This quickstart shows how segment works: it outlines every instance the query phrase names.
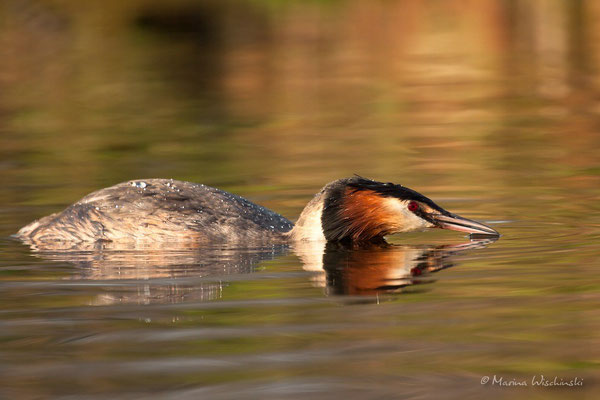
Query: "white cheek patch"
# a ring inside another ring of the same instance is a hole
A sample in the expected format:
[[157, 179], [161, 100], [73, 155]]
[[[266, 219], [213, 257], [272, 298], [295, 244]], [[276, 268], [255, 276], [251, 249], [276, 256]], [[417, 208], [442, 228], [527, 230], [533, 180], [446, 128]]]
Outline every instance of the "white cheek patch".
[[431, 223], [419, 217], [408, 209], [408, 205], [409, 201], [404, 201], [394, 198], [386, 198], [385, 201], [386, 208], [397, 218], [397, 232], [405, 232], [420, 231], [434, 226]]
[[419, 217], [412, 212], [405, 208], [406, 220], [410, 223], [407, 223], [407, 230], [404, 232], [411, 231], [419, 231], [434, 226], [431, 223]]

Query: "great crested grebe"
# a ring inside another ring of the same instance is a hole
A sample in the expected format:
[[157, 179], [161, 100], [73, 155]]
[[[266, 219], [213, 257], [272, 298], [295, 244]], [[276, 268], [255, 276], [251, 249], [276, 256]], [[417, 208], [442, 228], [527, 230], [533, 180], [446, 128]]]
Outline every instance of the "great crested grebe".
[[39, 219], [22, 228], [15, 236], [32, 243], [64, 242], [70, 243], [103, 241], [116, 242], [163, 242], [176, 241], [253, 243], [260, 242], [331, 241], [364, 242], [383, 241], [384, 236], [395, 233], [416, 231], [434, 227], [484, 235], [498, 235], [497, 231], [485, 225], [448, 212], [420, 193], [400, 185], [379, 182], [356, 176], [330, 182], [307, 204], [295, 225], [285, 217], [236, 195], [201, 184], [165, 179], [132, 180], [91, 193], [62, 211]]

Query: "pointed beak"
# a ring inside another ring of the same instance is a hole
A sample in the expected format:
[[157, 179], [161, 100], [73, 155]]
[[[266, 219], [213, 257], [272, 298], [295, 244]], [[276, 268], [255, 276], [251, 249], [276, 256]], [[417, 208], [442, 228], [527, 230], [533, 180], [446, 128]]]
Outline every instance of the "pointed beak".
[[446, 214], [430, 214], [429, 216], [439, 228], [446, 229], [474, 234], [489, 235], [499, 236], [500, 233], [490, 227], [480, 223], [451, 213]]

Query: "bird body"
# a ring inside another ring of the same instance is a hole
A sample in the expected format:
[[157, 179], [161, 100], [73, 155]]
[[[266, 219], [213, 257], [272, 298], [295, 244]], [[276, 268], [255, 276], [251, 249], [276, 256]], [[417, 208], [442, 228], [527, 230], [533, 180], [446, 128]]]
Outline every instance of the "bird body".
[[366, 242], [382, 240], [385, 235], [437, 227], [473, 233], [497, 235], [496, 231], [482, 224], [449, 213], [421, 194], [399, 185], [374, 181], [356, 176], [329, 183], [307, 204], [295, 225], [285, 217], [241, 197], [206, 185], [167, 179], [152, 179], [128, 181], [91, 193], [62, 211], [42, 218], [22, 228], [15, 236], [32, 243], [65, 242], [69, 243], [106, 241], [115, 242], [166, 242], [175, 241], [248, 243], [281, 243], [293, 241], [339, 241]]

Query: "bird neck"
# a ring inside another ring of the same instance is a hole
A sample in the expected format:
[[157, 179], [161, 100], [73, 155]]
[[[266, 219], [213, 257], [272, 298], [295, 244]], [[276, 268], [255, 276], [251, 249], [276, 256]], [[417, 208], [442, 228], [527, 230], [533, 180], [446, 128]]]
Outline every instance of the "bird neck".
[[394, 228], [387, 200], [369, 190], [356, 192], [342, 185], [337, 185], [333, 182], [314, 196], [304, 209], [294, 227], [288, 234], [292, 241], [339, 241], [366, 242], [374, 240], [382, 240], [383, 236], [392, 232]]
[[322, 242], [326, 241], [322, 224], [322, 216], [324, 204], [324, 195], [322, 190], [306, 205], [293, 228], [289, 233], [289, 237], [294, 241], [307, 241]]

